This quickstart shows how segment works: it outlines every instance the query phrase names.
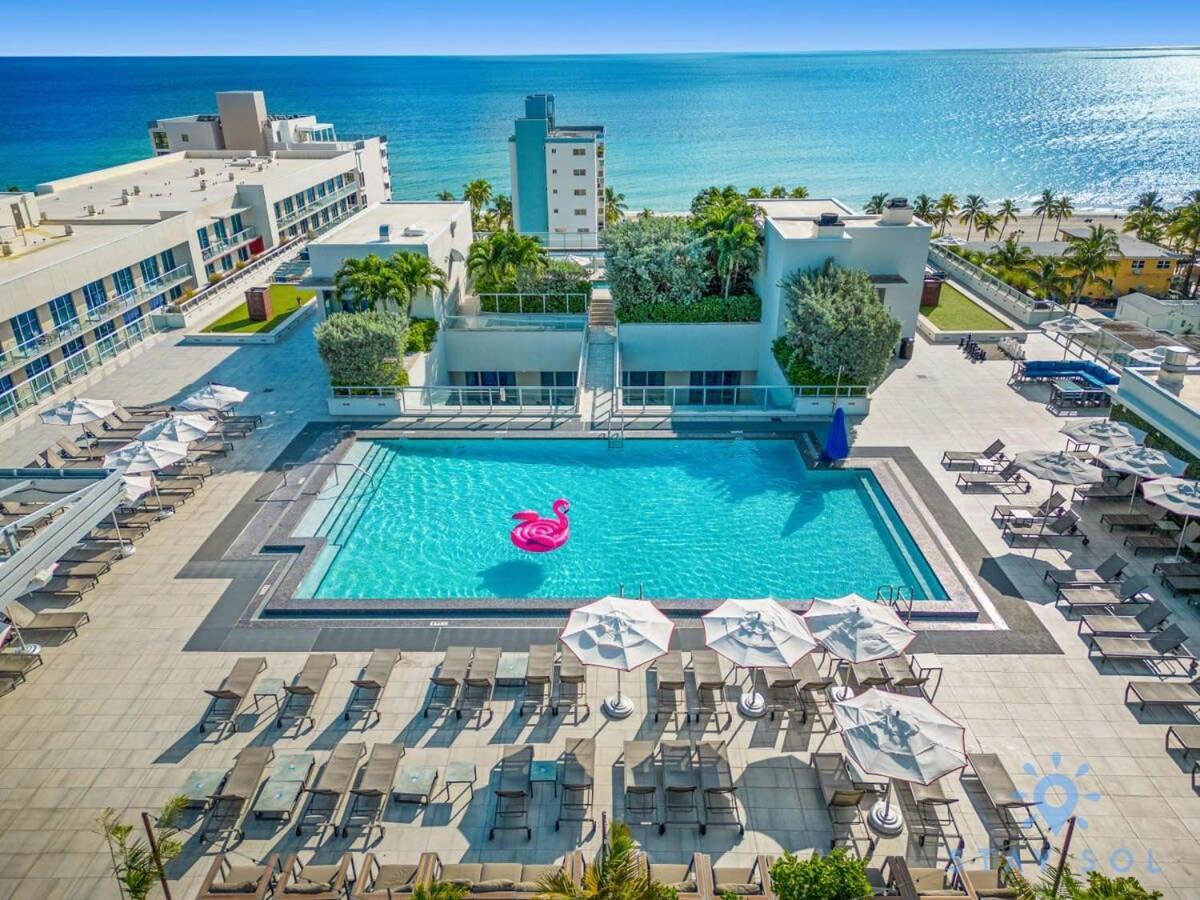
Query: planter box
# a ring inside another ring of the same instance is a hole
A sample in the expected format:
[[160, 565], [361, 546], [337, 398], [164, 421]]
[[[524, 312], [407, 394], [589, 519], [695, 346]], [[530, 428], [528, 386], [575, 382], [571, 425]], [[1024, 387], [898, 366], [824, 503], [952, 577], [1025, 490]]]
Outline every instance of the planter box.
[[403, 414], [403, 405], [400, 397], [377, 397], [373, 396], [355, 397], [342, 397], [332, 396], [328, 398], [329, 415], [348, 417], [377, 417], [391, 419]]
[[286, 319], [269, 332], [247, 334], [199, 332], [185, 336], [181, 342], [185, 344], [224, 345], [266, 345], [275, 344], [296, 328], [299, 323], [316, 305], [316, 298], [312, 298], [289, 315]]
[[869, 397], [841, 397], [837, 398], [827, 397], [798, 397], [794, 404], [794, 410], [797, 415], [809, 417], [830, 418], [838, 408], [844, 409], [846, 415], [861, 416], [867, 415], [870, 410], [871, 401]]

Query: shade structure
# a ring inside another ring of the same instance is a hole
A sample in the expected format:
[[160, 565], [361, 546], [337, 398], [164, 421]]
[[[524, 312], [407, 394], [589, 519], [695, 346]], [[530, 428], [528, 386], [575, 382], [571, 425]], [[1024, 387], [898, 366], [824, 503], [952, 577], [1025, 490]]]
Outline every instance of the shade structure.
[[[947, 716], [922, 697], [891, 693], [872, 688], [855, 697], [833, 704], [834, 715], [841, 732], [846, 753], [865, 774], [925, 785], [966, 766], [965, 728]], [[887, 834], [897, 834], [903, 826], [899, 808], [890, 806], [890, 783], [885, 798], [874, 806], [867, 821], [877, 830]]]
[[895, 610], [885, 604], [872, 602], [855, 593], [840, 598], [829, 600], [815, 599], [803, 618], [816, 641], [836, 658], [853, 663], [858, 663], [898, 656], [915, 640], [916, 633], [902, 622]]
[[[816, 648], [816, 642], [801, 618], [772, 599], [729, 599], [702, 618], [707, 646], [723, 656], [736, 666], [754, 670], [767, 667], [789, 667]], [[766, 712], [765, 698], [754, 690], [752, 680], [752, 689], [744, 692], [738, 706], [749, 717], [759, 717]]]
[[584, 665], [616, 669], [618, 673], [618, 693], [605, 701], [603, 708], [607, 714], [616, 718], [624, 718], [631, 714], [633, 706], [621, 692], [620, 673], [648, 663], [662, 655], [668, 650], [675, 625], [649, 601], [609, 596], [573, 610], [559, 639]]
[[40, 414], [41, 421], [46, 424], [70, 426], [91, 423], [105, 418], [116, 411], [116, 402], [86, 398], [72, 398]]
[[1068, 424], [1059, 431], [1078, 444], [1095, 445], [1106, 449], [1136, 446], [1142, 444], [1146, 437], [1146, 432], [1118, 421], [1097, 419], [1085, 419]]
[[172, 415], [149, 424], [138, 434], [137, 439], [142, 441], [165, 440], [187, 443], [201, 439], [210, 433], [217, 425], [212, 420], [197, 414], [183, 414], [181, 415]]
[[828, 431], [821, 457], [827, 461], [838, 461], [846, 458], [849, 454], [849, 442], [844, 408], [838, 407], [835, 412]]
[[127, 502], [134, 502], [152, 491], [156, 490], [154, 480], [151, 475], [135, 475], [125, 474], [122, 479], [124, 484], [124, 497]]
[[1179, 542], [1175, 556], [1165, 561], [1180, 561], [1184, 541], [1192, 518], [1200, 516], [1200, 481], [1175, 477], [1168, 477], [1145, 482], [1140, 486], [1147, 501], [1184, 517], [1184, 523], [1180, 530]]
[[1072, 485], [1076, 486], [1097, 483], [1103, 480], [1103, 474], [1099, 468], [1092, 464], [1070, 455], [1064, 450], [1047, 450], [1045, 451], [1028, 451], [1016, 454], [1014, 461], [1018, 467], [1035, 477], [1049, 481], [1054, 485]]
[[103, 465], [107, 468], [122, 469], [126, 474], [136, 474], [158, 470], [187, 458], [189, 448], [184, 443], [164, 440], [148, 441], [135, 440], [104, 456]]
[[1134, 488], [1131, 492], [1129, 508], [1132, 509], [1141, 481], [1171, 476], [1180, 476], [1186, 471], [1187, 463], [1159, 449], [1142, 446], [1134, 446], [1111, 449], [1101, 452], [1098, 456], [1099, 461], [1113, 471], [1134, 476], [1135, 480]]
[[248, 392], [230, 386], [214, 383], [209, 384], [190, 395], [179, 404], [181, 408], [192, 410], [202, 410], [223, 411], [245, 400], [248, 396]]
[[1070, 337], [1093, 333], [1099, 331], [1099, 326], [1074, 314], [1070, 314], [1048, 321], [1042, 324], [1041, 328], [1042, 332], [1059, 334]]
[[1165, 345], [1131, 351], [1127, 356], [1128, 361], [1127, 365], [1134, 367], [1160, 368], [1165, 360], [1166, 354], [1170, 347]]

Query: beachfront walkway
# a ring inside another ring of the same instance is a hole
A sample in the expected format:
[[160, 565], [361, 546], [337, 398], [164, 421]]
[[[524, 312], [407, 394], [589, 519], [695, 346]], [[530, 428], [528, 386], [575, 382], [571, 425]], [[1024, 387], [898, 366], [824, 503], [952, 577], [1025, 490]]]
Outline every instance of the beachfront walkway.
[[[388, 862], [414, 861], [421, 851], [437, 851], [444, 860], [549, 862], [581, 841], [590, 858], [599, 840], [586, 826], [552, 830], [557, 805], [549, 786], [536, 787], [533, 841], [511, 832], [487, 841], [493, 799], [485, 783], [505, 744], [530, 742], [538, 759], [554, 759], [569, 736], [597, 736], [596, 813], [622, 814], [615, 763], [624, 739], [673, 736], [671, 727], [642, 718], [647, 707], [642, 673], [623, 680], [640, 711], [624, 723], [606, 722], [598, 711], [601, 699], [615, 689], [615, 678], [601, 670], [588, 673], [593, 714], [579, 725], [548, 718], [517, 719], [509, 691], [483, 727], [420, 717], [427, 679], [439, 655], [407, 652], [384, 698], [378, 725], [348, 730], [340, 715], [368, 652], [342, 653], [315, 711], [317, 726], [302, 733], [272, 728], [265, 713], [250, 729], [222, 740], [195, 732], [211, 688], [227, 673], [237, 653], [186, 653], [181, 650], [228, 584], [222, 580], [175, 580], [174, 576], [307, 420], [324, 417], [324, 377], [307, 324], [277, 347], [179, 347], [171, 337], [137, 356], [88, 393], [135, 403], [165, 399], [211, 379], [252, 390], [244, 411], [263, 414], [264, 426], [242, 442], [197, 497], [157, 527], [78, 605], [93, 617], [77, 639], [45, 649], [46, 664], [0, 701], [0, 897], [116, 897], [107, 851], [92, 822], [109, 805], [131, 822], [138, 811], [159, 809], [193, 770], [227, 768], [244, 747], [271, 745], [277, 754], [313, 750], [320, 759], [340, 741], [405, 742], [407, 763], [475, 762], [479, 774], [473, 799], [456, 788], [423, 809], [393, 803], [371, 848]], [[1040, 578], [1045, 566], [1096, 562], [1115, 547], [1089, 514], [1093, 545], [1031, 555], [1007, 547], [988, 518], [995, 497], [961, 495], [938, 463], [942, 450], [980, 448], [999, 436], [1014, 450], [1062, 447], [1061, 424], [1038, 403], [1006, 387], [1007, 363], [968, 364], [955, 349], [918, 345], [916, 357], [886, 380], [857, 436], [857, 447], [910, 447], [1062, 647], [1061, 655], [940, 655], [945, 671], [936, 704], [968, 727], [968, 749], [998, 753], [1023, 790], [1052, 766], [1052, 754], [1061, 754], [1061, 772], [1090, 766], [1076, 785], [1099, 800], [1079, 799], [1076, 811], [1088, 821], [1073, 843], [1079, 867], [1091, 857], [1107, 868], [1130, 865], [1130, 872], [1174, 898], [1193, 897], [1200, 878], [1200, 804], [1182, 762], [1162, 749], [1167, 720], [1142, 722], [1121, 700], [1127, 676], [1100, 674]], [[733, 726], [703, 739], [727, 739], [747, 824], [746, 836], [715, 827], [703, 838], [685, 827], [639, 834], [652, 858], [674, 863], [697, 849], [725, 863], [747, 862], [757, 853], [828, 846], [829, 824], [809, 762], [812, 750], [836, 750], [840, 740], [812, 726], [744, 722], [735, 716]], [[250, 818], [245, 840], [228, 848], [243, 859], [298, 850], [323, 862], [364, 846], [361, 834], [316, 841]], [[986, 813], [977, 792], [946, 778], [968, 858], [988, 847]], [[21, 465], [63, 433], [37, 424], [0, 443], [0, 464]], [[184, 858], [173, 867], [181, 896], [191, 896], [215, 849], [189, 833]], [[291, 679], [304, 660], [303, 652], [267, 653], [268, 676]], [[885, 842], [874, 854], [922, 852], [901, 840]], [[1173, 602], [1189, 632], [1200, 636], [1200, 621]], [[1056, 355], [1045, 344], [1030, 346], [1034, 358]], [[1047, 486], [1035, 483], [1034, 500], [1047, 496]]]

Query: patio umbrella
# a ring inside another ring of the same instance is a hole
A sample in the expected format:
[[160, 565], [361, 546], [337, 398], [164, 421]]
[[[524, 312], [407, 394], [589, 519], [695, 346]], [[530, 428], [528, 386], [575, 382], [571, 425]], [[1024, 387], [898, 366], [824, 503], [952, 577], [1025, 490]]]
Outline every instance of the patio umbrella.
[[222, 412], [246, 399], [248, 392], [229, 386], [214, 383], [209, 384], [190, 395], [179, 404], [181, 408], [200, 411], [207, 410]]
[[[915, 632], [906, 625], [892, 607], [868, 600], [855, 593], [830, 600], [815, 599], [803, 618], [817, 642], [835, 658], [852, 664], [899, 656], [916, 637]], [[847, 685], [832, 689], [831, 694], [837, 700], [853, 694]]]
[[1073, 442], [1082, 445], [1094, 445], [1106, 449], [1127, 447], [1142, 444], [1146, 437], [1146, 432], [1118, 421], [1099, 419], [1083, 419], [1071, 423], [1059, 430]]
[[216, 423], [204, 416], [192, 414], [175, 414], [151, 423], [139, 432], [137, 439], [142, 441], [165, 440], [186, 443], [199, 440], [208, 434], [216, 427]]
[[841, 731], [846, 753], [864, 773], [890, 779], [884, 799], [875, 804], [868, 817], [869, 825], [884, 834], [898, 834], [903, 825], [900, 809], [890, 806], [891, 780], [898, 780], [926, 785], [966, 765], [965, 728], [945, 715], [924, 698], [870, 689], [856, 697], [833, 704], [834, 717]]
[[1071, 339], [1080, 335], [1094, 333], [1100, 330], [1098, 326], [1073, 314], [1069, 314], [1060, 318], [1045, 322], [1041, 327], [1042, 331], [1049, 334], [1060, 334], [1067, 339], [1064, 348], [1064, 360], [1069, 350]]
[[1200, 481], [1173, 477], [1168, 477], [1145, 482], [1141, 486], [1143, 494], [1147, 501], [1183, 516], [1184, 522], [1181, 528], [1179, 543], [1174, 557], [1169, 558], [1164, 562], [1178, 562], [1182, 560], [1182, 548], [1191, 519], [1200, 515]]
[[633, 711], [633, 704], [621, 692], [621, 673], [645, 664], [666, 653], [675, 625], [649, 601], [609, 596], [573, 610], [559, 639], [585, 665], [616, 669], [618, 674], [617, 694], [605, 700], [601, 709], [612, 718], [627, 718]]
[[1164, 344], [1153, 348], [1142, 349], [1133, 351], [1127, 354], [1127, 366], [1132, 363], [1132, 367], [1160, 368], [1165, 359], [1166, 353], [1169, 347]]
[[1135, 476], [1135, 485], [1130, 497], [1130, 509], [1131, 511], [1141, 482], [1168, 476], [1181, 476], [1186, 470], [1188, 464], [1173, 456], [1158, 449], [1142, 446], [1109, 449], [1100, 453], [1097, 459], [1111, 470]]
[[[133, 475], [155, 471], [186, 459], [188, 455], [188, 447], [184, 443], [164, 440], [148, 441], [135, 440], [106, 455], [103, 461], [104, 467], [123, 470], [123, 475]], [[158, 516], [163, 519], [174, 512], [163, 507], [156, 483], [152, 479], [151, 485], [154, 491], [159, 511]]]
[[[766, 667], [790, 667], [816, 647], [816, 642], [800, 618], [773, 599], [730, 599], [702, 617], [707, 645], [737, 666], [754, 670]], [[753, 690], [754, 683], [752, 674], [751, 690], [744, 692], [739, 703], [740, 712], [749, 717], [759, 717], [766, 712], [765, 697]]]
[[[1028, 451], [1016, 454], [1014, 461], [1018, 467], [1033, 476], [1050, 482], [1052, 493], [1058, 485], [1078, 486], [1098, 483], [1103, 480], [1103, 472], [1094, 465], [1070, 455], [1064, 449], [1051, 451]], [[1034, 548], [1032, 556], [1036, 557], [1041, 535], [1044, 531], [1047, 517], [1042, 516], [1038, 542]]]
[[41, 421], [46, 424], [71, 426], [102, 420], [116, 411], [116, 404], [111, 401], [83, 398], [72, 398], [40, 414]]
[[153, 475], [135, 475], [125, 474], [123, 478], [125, 499], [129, 502], [133, 502], [155, 489]]

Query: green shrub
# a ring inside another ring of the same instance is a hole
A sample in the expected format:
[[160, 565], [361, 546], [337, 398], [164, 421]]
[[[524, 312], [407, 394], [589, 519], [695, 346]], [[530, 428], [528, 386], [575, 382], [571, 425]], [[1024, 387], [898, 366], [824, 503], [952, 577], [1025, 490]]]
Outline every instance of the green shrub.
[[601, 236], [606, 258], [606, 273], [611, 286], [614, 303], [620, 317], [620, 307], [647, 304], [689, 305], [701, 300], [714, 275], [702, 236], [691, 228], [687, 219], [680, 217], [653, 216], [626, 220], [605, 230]]
[[836, 375], [831, 376], [817, 369], [814, 365], [795, 349], [786, 336], [779, 336], [772, 344], [773, 353], [789, 384], [793, 385], [812, 386], [834, 385], [838, 383]]
[[758, 322], [761, 317], [761, 301], [756, 295], [735, 295], [728, 298], [717, 296], [708, 296], [687, 305], [659, 302], [621, 304], [617, 309], [617, 317], [623, 323], [701, 323], [724, 322]]
[[437, 320], [427, 319], [416, 319], [410, 321], [406, 341], [405, 352], [409, 353], [428, 352], [432, 349], [438, 328]]
[[[522, 298], [502, 294], [498, 296], [489, 296], [481, 297], [481, 312], [488, 313], [539, 313], [543, 311], [543, 303], [539, 297], [528, 297]], [[582, 297], [546, 296], [544, 307], [545, 313], [572, 314], [582, 314], [586, 312], [586, 300]], [[518, 290], [514, 285], [510, 290]], [[578, 290], [570, 293], [580, 293]]]
[[770, 875], [775, 894], [781, 900], [856, 900], [874, 895], [866, 873], [866, 861], [849, 856], [844, 849], [835, 849], [825, 856], [815, 855], [810, 859], [803, 859], [787, 852], [772, 865]]
[[403, 357], [407, 343], [408, 321], [404, 315], [393, 312], [366, 311], [355, 313], [336, 312], [316, 327], [315, 333], [319, 354], [329, 370], [333, 386], [402, 386], [408, 384], [408, 377], [403, 365]]

